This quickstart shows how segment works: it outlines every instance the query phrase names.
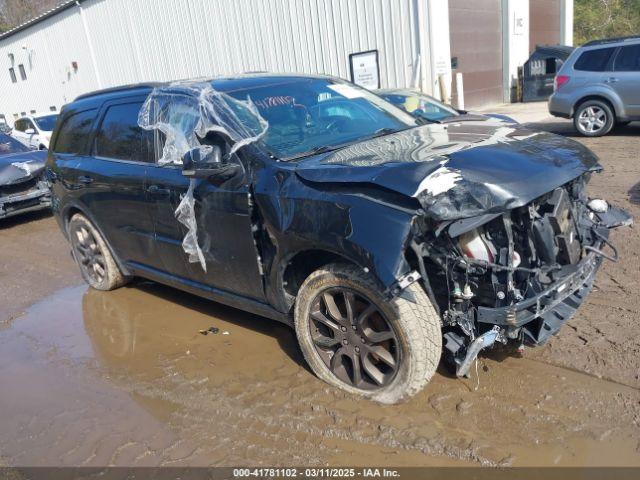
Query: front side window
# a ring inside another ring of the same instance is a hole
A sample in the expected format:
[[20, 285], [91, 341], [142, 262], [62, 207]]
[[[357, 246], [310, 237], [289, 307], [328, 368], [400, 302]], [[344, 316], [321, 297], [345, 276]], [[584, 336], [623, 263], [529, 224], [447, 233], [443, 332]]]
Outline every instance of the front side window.
[[585, 71], [602, 72], [606, 70], [607, 66], [612, 55], [616, 48], [614, 46], [609, 48], [604, 48], [593, 50], [583, 52], [575, 63], [574, 70]]
[[48, 115], [36, 118], [34, 120], [38, 127], [42, 131], [53, 131], [58, 115], [54, 114], [52, 115]]
[[107, 110], [96, 138], [95, 147], [95, 156], [123, 160], [152, 162], [151, 147], [154, 133], [142, 129], [138, 124], [138, 114], [143, 102], [137, 102], [110, 106]]
[[24, 121], [25, 120], [19, 119], [15, 121], [14, 125], [14, 129], [17, 131], [23, 132], [25, 130]]
[[638, 45], [626, 46], [621, 48], [618, 53], [614, 62], [614, 71], [640, 71], [640, 44]]
[[59, 131], [55, 145], [53, 149], [55, 153], [76, 154], [81, 154], [85, 152], [87, 141], [96, 113], [96, 109], [92, 109], [73, 114], [66, 118]]

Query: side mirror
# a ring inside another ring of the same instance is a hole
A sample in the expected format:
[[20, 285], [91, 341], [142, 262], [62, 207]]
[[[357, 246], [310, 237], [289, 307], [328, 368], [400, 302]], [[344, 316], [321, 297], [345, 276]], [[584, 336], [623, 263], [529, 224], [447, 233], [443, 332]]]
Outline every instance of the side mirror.
[[203, 151], [203, 148], [199, 148], [193, 149], [185, 153], [183, 157], [183, 168], [182, 173], [185, 177], [192, 178], [204, 178], [208, 179], [214, 176], [217, 182], [223, 182], [237, 175], [243, 169], [239, 164], [224, 162], [221, 148], [216, 145], [208, 147], [212, 149]]
[[32, 135], [36, 133], [35, 130], [36, 129], [30, 128], [27, 129], [23, 132], [28, 135]]

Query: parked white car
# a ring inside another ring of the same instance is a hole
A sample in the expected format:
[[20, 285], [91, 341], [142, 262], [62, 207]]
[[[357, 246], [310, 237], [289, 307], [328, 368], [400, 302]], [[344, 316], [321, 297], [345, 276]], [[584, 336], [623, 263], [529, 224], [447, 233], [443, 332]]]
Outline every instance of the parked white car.
[[16, 120], [11, 135], [26, 146], [32, 149], [41, 150], [48, 149], [50, 138], [58, 116], [57, 112], [38, 115], [36, 114], [22, 117]]

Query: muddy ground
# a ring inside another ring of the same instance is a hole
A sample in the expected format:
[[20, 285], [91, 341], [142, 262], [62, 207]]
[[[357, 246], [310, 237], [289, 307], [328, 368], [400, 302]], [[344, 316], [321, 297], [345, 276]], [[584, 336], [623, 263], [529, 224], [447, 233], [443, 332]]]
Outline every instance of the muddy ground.
[[[403, 406], [380, 406], [342, 393], [318, 381], [305, 366], [291, 330], [268, 320], [194, 297], [162, 286], [142, 281], [113, 292], [96, 292], [83, 285], [54, 219], [44, 213], [0, 222], [0, 464], [13, 465], [404, 465], [640, 465], [640, 295], [640, 241], [637, 228], [617, 231], [612, 235], [623, 260], [616, 264], [607, 261], [597, 277], [596, 288], [575, 317], [544, 347], [526, 350], [522, 358], [495, 352], [484, 355], [471, 379], [454, 379], [441, 370], [425, 390]], [[601, 139], [579, 139], [599, 154], [606, 171], [592, 180], [591, 195], [602, 195], [640, 218], [640, 125], [633, 124]], [[537, 125], [564, 134], [572, 134], [568, 122], [554, 122]], [[221, 332], [204, 336], [197, 331], [216, 325]]]

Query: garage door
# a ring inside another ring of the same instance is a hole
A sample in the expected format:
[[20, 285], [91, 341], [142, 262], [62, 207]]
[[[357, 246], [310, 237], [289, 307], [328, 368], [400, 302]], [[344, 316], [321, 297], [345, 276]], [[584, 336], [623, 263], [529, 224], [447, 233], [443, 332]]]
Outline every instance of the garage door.
[[[464, 76], [464, 86], [465, 108], [473, 108], [503, 102], [502, 33], [502, 19], [501, 0], [449, 0], [450, 32], [451, 50], [453, 73], [461, 72]], [[454, 81], [454, 105], [456, 95]]]

